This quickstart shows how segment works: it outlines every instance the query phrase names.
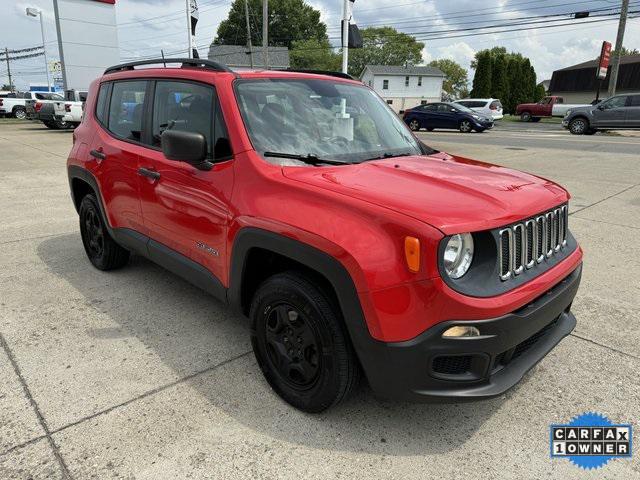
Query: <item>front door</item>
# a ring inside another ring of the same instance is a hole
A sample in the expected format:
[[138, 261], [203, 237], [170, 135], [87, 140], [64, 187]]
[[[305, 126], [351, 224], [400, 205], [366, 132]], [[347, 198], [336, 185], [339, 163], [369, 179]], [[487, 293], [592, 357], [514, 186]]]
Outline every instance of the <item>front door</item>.
[[[177, 252], [202, 265], [220, 279], [226, 278], [225, 250], [227, 225], [230, 219], [229, 202], [233, 185], [233, 163], [226, 130], [214, 86], [184, 81], [158, 80], [155, 84], [151, 113], [151, 149], [141, 158], [140, 167], [154, 173], [141, 177], [141, 200], [143, 217], [151, 239]], [[189, 164], [166, 159], [161, 150], [161, 133], [168, 128], [202, 133], [207, 140], [210, 161], [215, 163], [210, 171], [200, 170]]]
[[628, 97], [625, 95], [613, 97], [599, 104], [593, 112], [593, 127], [623, 127], [625, 123], [626, 111], [625, 105]]

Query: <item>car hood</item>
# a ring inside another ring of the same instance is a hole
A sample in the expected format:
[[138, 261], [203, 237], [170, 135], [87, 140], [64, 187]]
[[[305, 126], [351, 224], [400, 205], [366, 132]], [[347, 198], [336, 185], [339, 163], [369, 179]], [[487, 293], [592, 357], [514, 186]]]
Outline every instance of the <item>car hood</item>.
[[313, 168], [283, 167], [283, 174], [290, 179], [333, 191], [393, 210], [425, 222], [447, 234], [490, 229], [515, 222], [556, 206], [568, 199], [568, 193], [561, 187], [546, 179], [500, 166], [453, 156], [441, 152], [428, 156], [416, 156], [392, 158], [344, 166]]

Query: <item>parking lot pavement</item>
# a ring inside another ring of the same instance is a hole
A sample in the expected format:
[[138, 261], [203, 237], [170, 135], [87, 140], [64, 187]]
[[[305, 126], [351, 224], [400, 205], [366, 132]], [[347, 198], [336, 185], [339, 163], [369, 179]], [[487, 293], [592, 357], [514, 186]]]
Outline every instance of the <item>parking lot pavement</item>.
[[[435, 148], [525, 170], [559, 181], [572, 192], [570, 227], [586, 251], [583, 282], [573, 307], [579, 322], [574, 334], [566, 339], [514, 389], [496, 400], [456, 405], [416, 405], [378, 401], [365, 387], [350, 401], [322, 415], [306, 415], [292, 409], [268, 389], [250, 352], [248, 322], [183, 280], [138, 257], [122, 270], [106, 273], [93, 269], [85, 258], [69, 193], [64, 162], [71, 143], [71, 132], [53, 132], [27, 123], [0, 127], [0, 478], [468, 478], [639, 478], [638, 452], [631, 460], [616, 460], [597, 472], [585, 472], [565, 461], [549, 460], [548, 424], [565, 422], [584, 411], [599, 411], [619, 423], [631, 422], [638, 430], [640, 347], [640, 222], [640, 156], [614, 146], [587, 152], [562, 146], [562, 139], [550, 138], [539, 146], [518, 150], [520, 139], [501, 139], [498, 130], [482, 136], [454, 134], [424, 135]], [[579, 137], [586, 145], [599, 139]], [[483, 139], [494, 134], [496, 146]]]

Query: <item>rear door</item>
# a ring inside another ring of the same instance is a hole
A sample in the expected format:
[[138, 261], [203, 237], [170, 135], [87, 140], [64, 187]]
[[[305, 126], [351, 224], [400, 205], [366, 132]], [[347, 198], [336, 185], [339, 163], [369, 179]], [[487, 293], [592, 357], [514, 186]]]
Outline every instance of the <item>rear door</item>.
[[640, 94], [636, 95], [629, 95], [628, 97], [626, 109], [625, 126], [631, 128], [640, 128]]
[[97, 102], [96, 117], [101, 126], [93, 137], [89, 155], [90, 163], [89, 167], [98, 181], [109, 220], [113, 227], [131, 230], [145, 234], [145, 230], [139, 201], [141, 180], [138, 174], [139, 155], [144, 151], [142, 143], [142, 134], [144, 127], [144, 118], [143, 113], [149, 82], [142, 80], [115, 81], [101, 86]]
[[[223, 116], [217, 97], [215, 88], [211, 85], [181, 80], [156, 80], [154, 90], [152, 108], [149, 112], [151, 129], [148, 149], [141, 161], [141, 167], [152, 172], [150, 176], [142, 176], [141, 198], [144, 221], [152, 240], [175, 251], [204, 266], [219, 279], [226, 278], [224, 258], [227, 226], [230, 218], [229, 203], [233, 186], [233, 164], [231, 151]], [[161, 151], [161, 135], [166, 128], [202, 133], [207, 140], [209, 161], [215, 162], [211, 170], [205, 171], [183, 162], [168, 160]]]

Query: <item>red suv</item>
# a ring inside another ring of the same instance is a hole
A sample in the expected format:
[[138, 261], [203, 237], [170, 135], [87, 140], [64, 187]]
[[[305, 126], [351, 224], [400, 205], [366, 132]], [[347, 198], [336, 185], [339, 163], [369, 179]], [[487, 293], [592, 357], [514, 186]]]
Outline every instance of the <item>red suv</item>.
[[73, 201], [79, 213], [82, 240], [91, 264], [104, 271], [124, 266], [131, 251], [152, 260], [250, 316], [253, 349], [259, 365], [272, 388], [291, 405], [309, 412], [320, 412], [349, 396], [363, 374], [374, 391], [384, 397], [408, 400], [464, 400], [489, 398], [510, 389], [576, 325], [570, 308], [580, 282], [582, 251], [568, 229], [568, 192], [549, 180], [487, 163], [451, 156], [423, 145], [371, 89], [345, 75], [314, 72], [256, 71], [236, 72], [207, 60], [174, 59], [165, 63], [181, 67], [150, 67], [162, 60], [115, 65], [92, 84], [82, 123], [74, 132], [74, 144], [67, 163]]

